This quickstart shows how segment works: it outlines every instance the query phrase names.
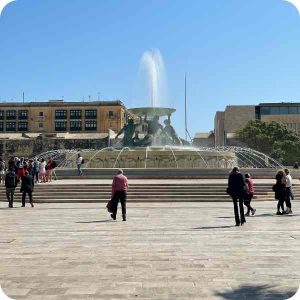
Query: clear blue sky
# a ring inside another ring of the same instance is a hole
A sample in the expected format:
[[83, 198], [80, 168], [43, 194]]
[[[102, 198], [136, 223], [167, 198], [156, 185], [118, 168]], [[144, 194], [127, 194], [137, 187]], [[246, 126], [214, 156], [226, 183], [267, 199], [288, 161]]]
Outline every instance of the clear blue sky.
[[102, 100], [122, 99], [127, 107], [147, 105], [134, 97], [134, 87], [136, 80], [140, 59], [144, 51], [159, 48], [166, 64], [169, 93], [173, 107], [177, 109], [173, 122], [179, 133], [184, 134], [184, 72], [188, 74], [189, 129], [192, 135], [198, 131], [207, 131], [213, 129], [213, 121], [216, 110], [223, 110], [227, 104], [255, 104], [268, 101], [300, 101], [300, 18], [295, 8], [290, 4], [282, 0], [220, 0], [216, 1], [192, 0], [185, 1], [173, 0], [53, 0], [49, 1], [29, 0], [19, 0], [8, 5], [0, 18], [0, 100], [9, 100], [20, 101], [24, 90], [27, 101], [55, 99], [63, 97], [67, 100], [77, 100], [88, 99], [88, 95], [97, 100], [99, 91]]

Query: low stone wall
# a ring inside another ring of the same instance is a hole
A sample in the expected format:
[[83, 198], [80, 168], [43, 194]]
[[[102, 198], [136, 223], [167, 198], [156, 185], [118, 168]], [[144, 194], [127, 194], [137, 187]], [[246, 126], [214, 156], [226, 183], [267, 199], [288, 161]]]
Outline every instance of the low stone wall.
[[[180, 169], [168, 168], [163, 169], [153, 168], [145, 169], [129, 168], [125, 168], [123, 173], [131, 179], [227, 179], [231, 169], [186, 169], [178, 168]], [[56, 169], [56, 174], [58, 179], [70, 179], [74, 178], [91, 179], [111, 179], [116, 173], [116, 169], [110, 168], [82, 168], [84, 177], [77, 177], [77, 169], [73, 168], [65, 169]], [[242, 174], [250, 173], [254, 179], [274, 179], [278, 169], [241, 169]], [[296, 182], [300, 177], [300, 170], [291, 170], [291, 175]]]
[[107, 147], [108, 142], [108, 138], [100, 139], [67, 139], [57, 138], [37, 137], [39, 138], [17, 139], [6, 139], [0, 140], [0, 156], [7, 160], [10, 156], [25, 157], [29, 158], [41, 153], [51, 150], [66, 149], [99, 149]]

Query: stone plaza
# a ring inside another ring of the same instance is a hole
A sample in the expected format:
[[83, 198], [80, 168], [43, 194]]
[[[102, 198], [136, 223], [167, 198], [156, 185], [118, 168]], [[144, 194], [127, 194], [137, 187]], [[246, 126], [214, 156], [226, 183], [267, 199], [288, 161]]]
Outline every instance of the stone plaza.
[[300, 204], [297, 200], [293, 202], [294, 215], [275, 217], [276, 201], [260, 201], [254, 202], [257, 212], [256, 216], [247, 218], [247, 224], [242, 227], [234, 227], [232, 202], [162, 203], [128, 203], [128, 222], [122, 222], [119, 214], [116, 221], [111, 220], [104, 203], [37, 203], [35, 208], [20, 208], [20, 203], [16, 203], [16, 209], [7, 209], [7, 203], [0, 202], [0, 283], [5, 293], [13, 299], [43, 300], [58, 299], [268, 299], [287, 299], [295, 294], [300, 282], [300, 263], [298, 258], [300, 254]]

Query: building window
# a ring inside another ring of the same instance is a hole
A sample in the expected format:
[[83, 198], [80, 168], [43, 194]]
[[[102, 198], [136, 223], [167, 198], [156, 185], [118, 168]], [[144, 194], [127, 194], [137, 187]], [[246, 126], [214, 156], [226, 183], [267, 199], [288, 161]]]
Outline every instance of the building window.
[[0, 131], [3, 131], [4, 129], [4, 123], [2, 122], [0, 122]]
[[3, 120], [4, 118], [4, 111], [2, 110], [0, 110], [0, 120]]
[[16, 111], [14, 110], [7, 110], [6, 113], [6, 119], [8, 120], [12, 120], [16, 119]]
[[28, 131], [28, 123], [26, 122], [19, 122], [18, 125], [18, 131]]
[[43, 123], [39, 123], [39, 129], [43, 129], [44, 128], [44, 124]]
[[81, 119], [82, 111], [80, 110], [70, 110], [70, 119]]
[[282, 115], [287, 115], [289, 112], [288, 107], [280, 107], [279, 109], [279, 113]]
[[85, 130], [90, 131], [98, 130], [97, 129], [97, 122], [95, 121], [86, 121], [85, 124]]
[[7, 122], [6, 125], [6, 131], [16, 131], [16, 122]]
[[88, 119], [96, 119], [97, 117], [97, 110], [85, 110], [85, 118]]
[[292, 107], [289, 107], [289, 114], [298, 114], [298, 107], [294, 106], [290, 106]]
[[81, 131], [82, 129], [82, 122], [80, 121], [70, 121], [70, 131]]
[[28, 110], [19, 110], [18, 113], [18, 119], [21, 120], [27, 120], [28, 118]]
[[39, 117], [43, 117], [44, 116], [44, 112], [39, 112]]
[[55, 119], [67, 119], [67, 110], [56, 110], [55, 113]]
[[270, 107], [261, 107], [260, 110], [260, 114], [263, 115], [270, 115], [271, 114]]
[[113, 111], [109, 111], [108, 117], [111, 118], [115, 117], [114, 116], [114, 112]]
[[279, 109], [279, 107], [270, 107], [270, 114], [273, 115], [279, 115], [280, 114]]
[[65, 121], [56, 121], [55, 124], [55, 131], [67, 131], [67, 122]]

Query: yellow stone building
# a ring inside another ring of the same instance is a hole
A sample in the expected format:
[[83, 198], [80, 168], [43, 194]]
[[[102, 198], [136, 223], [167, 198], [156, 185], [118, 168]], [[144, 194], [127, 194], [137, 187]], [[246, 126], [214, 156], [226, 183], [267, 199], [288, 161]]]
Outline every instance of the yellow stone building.
[[234, 139], [236, 130], [244, 127], [249, 120], [260, 120], [266, 122], [277, 122], [283, 124], [288, 128], [299, 133], [300, 131], [300, 103], [295, 103], [283, 102], [281, 103], [261, 103], [258, 105], [230, 105], [225, 108], [225, 111], [220, 111], [216, 112], [214, 123], [215, 142], [215, 146], [222, 146], [230, 144], [230, 139]]
[[51, 100], [47, 102], [11, 103], [0, 103], [0, 132], [10, 133], [56, 133], [60, 132], [81, 133], [107, 133], [109, 129], [113, 130], [117, 132], [124, 126], [127, 116], [127, 111], [122, 101], [102, 101], [80, 102], [66, 102], [62, 100]]

